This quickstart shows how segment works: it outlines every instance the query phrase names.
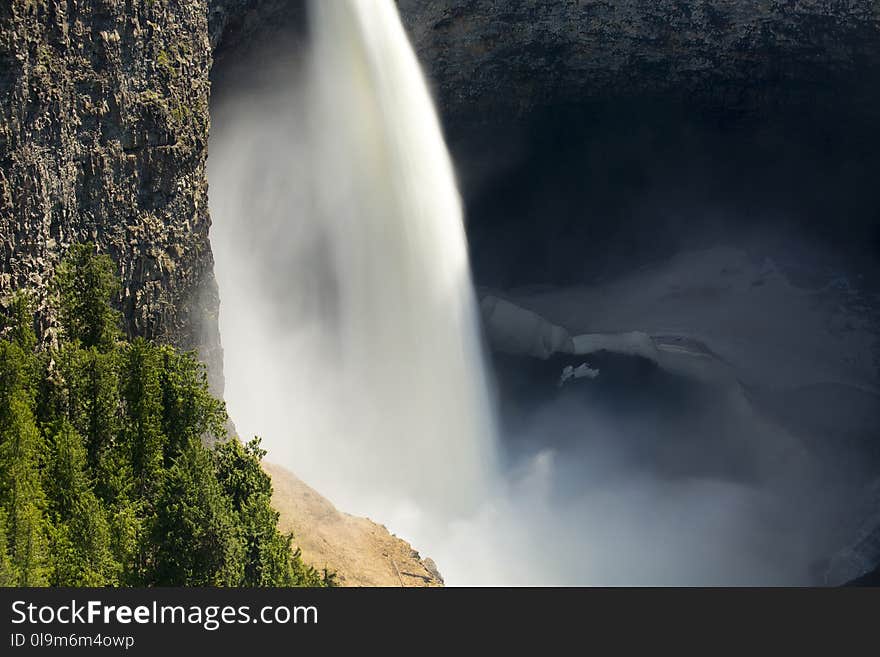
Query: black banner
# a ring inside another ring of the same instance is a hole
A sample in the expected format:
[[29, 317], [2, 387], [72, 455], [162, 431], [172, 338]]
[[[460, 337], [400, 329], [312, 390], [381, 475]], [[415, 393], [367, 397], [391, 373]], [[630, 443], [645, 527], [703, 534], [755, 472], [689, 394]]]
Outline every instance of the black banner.
[[546, 648], [571, 646], [579, 651], [606, 645], [655, 649], [694, 644], [712, 652], [720, 648], [760, 649], [770, 637], [783, 640], [789, 649], [797, 644], [839, 652], [849, 647], [877, 645], [876, 626], [880, 604], [880, 589], [456, 589], [0, 589], [2, 612], [2, 656], [34, 651], [85, 651], [107, 654], [178, 654], [189, 649], [212, 650], [220, 654], [266, 648], [345, 647], [368, 650], [400, 647], [416, 654], [441, 646], [488, 640], [494, 647], [522, 647], [526, 641]]

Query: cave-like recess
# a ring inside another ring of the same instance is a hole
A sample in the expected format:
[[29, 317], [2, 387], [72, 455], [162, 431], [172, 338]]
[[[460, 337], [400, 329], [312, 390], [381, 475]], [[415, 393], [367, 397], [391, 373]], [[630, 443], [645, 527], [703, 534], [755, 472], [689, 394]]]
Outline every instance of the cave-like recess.
[[[666, 255], [683, 246], [735, 240], [757, 230], [778, 241], [781, 235], [827, 246], [867, 275], [880, 245], [880, 191], [874, 181], [880, 158], [880, 86], [871, 82], [880, 79], [880, 10], [869, 0], [830, 7], [821, 2], [688, 2], [557, 3], [523, 0], [508, 2], [399, 0], [401, 14], [433, 86], [462, 185], [477, 284], [497, 286], [583, 282]], [[242, 60], [266, 64], [307, 47], [307, 6], [305, 2], [222, 0], [211, 3], [210, 26], [215, 49], [212, 92], [220, 98], [243, 80], [259, 79], [259, 70], [240, 74]]]

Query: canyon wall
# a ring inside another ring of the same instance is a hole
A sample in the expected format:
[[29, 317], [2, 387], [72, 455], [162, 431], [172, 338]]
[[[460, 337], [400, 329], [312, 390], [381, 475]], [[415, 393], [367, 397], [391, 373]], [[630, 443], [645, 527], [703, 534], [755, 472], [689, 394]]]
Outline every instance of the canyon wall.
[[[403, 20], [434, 86], [446, 123], [496, 118], [501, 114], [522, 117], [548, 104], [576, 103], [625, 97], [672, 97], [696, 109], [713, 112], [764, 112], [778, 106], [837, 104], [841, 93], [847, 93], [851, 105], [869, 113], [880, 92], [865, 81], [880, 71], [880, 2], [868, 0], [636, 0], [396, 0]], [[272, 42], [274, 50], [283, 45], [277, 34], [285, 30], [301, 31], [305, 22], [304, 0], [211, 0], [211, 41], [222, 55], [252, 49], [254, 41]]]
[[853, 105], [877, 93], [876, 85], [865, 84], [864, 73], [880, 71], [880, 4], [873, 0], [653, 0], [570, 0], [555, 2], [524, 0], [493, 2], [482, 0], [399, 0], [400, 9], [437, 89], [440, 103], [448, 117], [491, 116], [500, 113], [523, 115], [547, 104], [574, 103], [618, 97], [669, 96], [710, 111], [764, 111], [774, 106], [795, 103], [837, 102], [842, 88], [854, 93]]
[[0, 295], [26, 285], [38, 291], [38, 328], [44, 339], [52, 339], [53, 319], [46, 309], [46, 283], [65, 248], [75, 242], [91, 241], [117, 261], [123, 286], [119, 298], [128, 334], [169, 341], [185, 348], [198, 348], [210, 366], [215, 389], [219, 391], [221, 363], [217, 330], [218, 295], [213, 275], [205, 167], [207, 153], [210, 53], [206, 0], [192, 2], [89, 0], [15, 0], [0, 4]]

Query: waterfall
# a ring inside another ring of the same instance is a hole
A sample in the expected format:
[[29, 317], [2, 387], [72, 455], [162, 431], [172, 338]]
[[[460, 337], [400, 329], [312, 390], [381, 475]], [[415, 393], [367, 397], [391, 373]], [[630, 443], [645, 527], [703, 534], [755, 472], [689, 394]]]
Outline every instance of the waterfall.
[[406, 495], [432, 502], [472, 503], [484, 482], [492, 445], [492, 430], [460, 202], [452, 166], [428, 89], [392, 0], [347, 0], [340, 2], [313, 1], [310, 6], [314, 44], [311, 135], [316, 140], [319, 176], [329, 184], [317, 185], [319, 209], [330, 230], [339, 289], [341, 353], [347, 386], [340, 406], [353, 410], [341, 441], [363, 441], [371, 456], [357, 463], [367, 487], [388, 479]]
[[261, 434], [271, 459], [289, 467], [346, 511], [370, 515], [418, 544], [419, 537], [405, 531], [433, 516], [440, 523], [471, 513], [487, 497], [495, 466], [495, 427], [484, 367], [460, 201], [453, 169], [427, 85], [392, 0], [316, 0], [310, 3], [310, 59], [303, 69], [285, 73], [290, 89], [241, 101], [222, 136], [213, 135], [210, 166], [214, 248], [221, 299], [221, 325], [230, 413], [243, 437]]
[[[705, 354], [687, 354], [676, 335], [663, 368], [609, 362], [607, 377], [584, 365], [582, 381], [546, 392], [535, 385], [536, 398], [515, 409], [521, 420], [504, 438], [502, 469], [481, 351], [460, 202], [453, 170], [430, 95], [392, 0], [311, 0], [308, 50], [287, 53], [277, 40], [244, 67], [224, 100], [213, 99], [209, 171], [213, 250], [221, 300], [220, 320], [228, 408], [241, 437], [262, 436], [270, 460], [291, 470], [346, 512], [372, 517], [436, 561], [448, 584], [529, 585], [753, 585], [810, 583], [814, 557], [831, 544], [822, 521], [846, 500], [845, 472], [827, 474], [790, 443], [796, 436], [766, 415], [777, 402], [755, 407], [736, 377], [707, 385]], [[761, 375], [742, 350], [736, 330], [762, 337], [738, 312], [773, 305], [821, 335], [828, 320], [780, 277], [770, 278], [746, 256], [679, 253], [667, 263], [565, 290], [523, 294], [534, 306], [526, 310], [502, 298], [483, 299], [498, 350], [541, 357], [554, 349], [584, 353], [611, 346], [659, 348], [643, 330], [652, 325], [663, 334], [701, 326], [734, 359], [723, 366]], [[530, 309], [572, 324], [633, 333], [575, 336]], [[822, 506], [804, 515], [804, 501], [827, 489]], [[769, 318], [767, 344], [784, 324]], [[735, 327], [714, 326], [733, 312], [739, 321]], [[704, 304], [706, 285], [723, 292]], [[670, 281], [685, 290], [670, 301]]]

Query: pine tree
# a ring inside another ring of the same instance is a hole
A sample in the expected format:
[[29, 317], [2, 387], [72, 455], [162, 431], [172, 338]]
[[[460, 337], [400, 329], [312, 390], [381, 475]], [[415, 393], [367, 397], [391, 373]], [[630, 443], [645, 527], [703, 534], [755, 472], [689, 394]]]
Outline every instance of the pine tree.
[[0, 320], [0, 585], [59, 585], [320, 586], [333, 584], [332, 577], [305, 566], [291, 536], [277, 531], [278, 514], [271, 506], [271, 481], [259, 465], [264, 453], [257, 439], [244, 446], [236, 440], [225, 441], [227, 417], [224, 404], [209, 393], [205, 369], [195, 355], [139, 339], [127, 343], [121, 338], [119, 314], [110, 304], [117, 287], [110, 258], [95, 255], [93, 245], [73, 246], [59, 267], [52, 289], [60, 326], [57, 344], [40, 348], [35, 335], [31, 297], [21, 292], [6, 303]]
[[62, 420], [54, 433], [49, 464], [46, 470], [46, 489], [50, 502], [50, 510], [53, 519], [52, 550], [54, 565], [53, 584], [63, 586], [102, 586], [115, 583], [121, 567], [111, 552], [110, 528], [105, 509], [95, 494], [87, 473], [86, 452], [80, 436], [69, 422]]
[[166, 462], [175, 458], [186, 444], [196, 438], [202, 439], [208, 437], [216, 440], [225, 436], [227, 416], [224, 403], [212, 396], [209, 391], [205, 366], [198, 361], [194, 353], [181, 353], [170, 347], [166, 346], [161, 348], [162, 360], [161, 383], [162, 395], [162, 430], [169, 440], [166, 451]]
[[9, 554], [9, 542], [6, 529], [6, 512], [4, 508], [0, 507], [0, 587], [11, 587], [16, 585], [18, 581], [18, 577]]
[[119, 496], [107, 510], [107, 519], [110, 532], [110, 550], [120, 568], [119, 583], [124, 586], [143, 586], [153, 583], [148, 580], [147, 561], [150, 554], [154, 551], [147, 528], [151, 519], [145, 511], [145, 505], [141, 500], [131, 501], [125, 496]]
[[79, 431], [86, 439], [88, 464], [96, 484], [96, 492], [103, 501], [109, 502], [122, 493], [130, 476], [130, 467], [128, 461], [117, 447], [121, 432], [120, 421], [120, 357], [118, 349], [104, 353], [91, 346], [84, 354], [82, 374], [80, 380], [83, 386], [80, 396], [85, 424]]
[[39, 586], [47, 583], [49, 570], [47, 542], [48, 526], [44, 515], [45, 499], [39, 471], [43, 442], [33, 415], [33, 382], [31, 376], [32, 364], [31, 359], [18, 344], [0, 340], [0, 505], [5, 513], [5, 527], [8, 555], [14, 570], [17, 584], [25, 586]]
[[135, 485], [135, 496], [151, 499], [160, 484], [164, 460], [164, 452], [167, 440], [162, 430], [162, 392], [160, 383], [161, 363], [159, 347], [138, 338], [125, 348], [122, 358], [124, 374], [122, 385], [126, 410], [125, 427], [125, 444], [128, 451]]
[[279, 515], [271, 506], [272, 481], [259, 464], [266, 452], [260, 447], [260, 438], [255, 438], [245, 446], [236, 440], [230, 440], [215, 446], [213, 454], [217, 478], [231, 502], [243, 532], [245, 552], [244, 586], [318, 586], [331, 582], [330, 578], [323, 579], [314, 569], [304, 564], [298, 550], [294, 551], [292, 534], [283, 535], [277, 528]]
[[37, 339], [34, 330], [33, 302], [30, 294], [26, 291], [17, 291], [10, 299], [2, 326], [9, 341], [17, 345], [26, 353], [32, 353], [37, 343]]
[[158, 585], [209, 586], [237, 586], [243, 582], [243, 546], [230, 499], [225, 495], [216, 477], [211, 456], [198, 440], [193, 439], [183, 449], [168, 472], [161, 492], [152, 534], [157, 549], [153, 559], [152, 581]]
[[80, 343], [85, 348], [94, 347], [102, 351], [109, 351], [120, 334], [120, 314], [110, 306], [110, 301], [119, 289], [112, 260], [107, 255], [96, 255], [94, 244], [73, 245], [57, 268], [53, 282], [53, 289], [57, 295], [59, 322], [68, 341]]

